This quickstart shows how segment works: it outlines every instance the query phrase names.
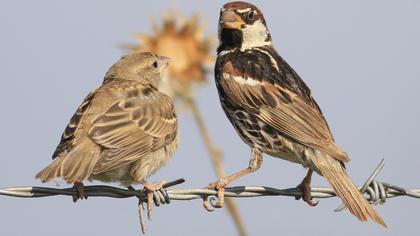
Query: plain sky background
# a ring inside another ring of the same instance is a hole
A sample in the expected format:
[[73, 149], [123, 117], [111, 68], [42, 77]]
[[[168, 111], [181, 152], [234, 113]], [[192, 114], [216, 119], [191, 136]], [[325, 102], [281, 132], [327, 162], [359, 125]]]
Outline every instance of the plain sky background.
[[[420, 88], [420, 2], [415, 0], [395, 1], [386, 0], [366, 1], [290, 1], [254, 1], [264, 14], [271, 32], [275, 47], [302, 77], [312, 90], [328, 121], [337, 141], [353, 158], [347, 169], [356, 183], [362, 183], [383, 157], [387, 165], [377, 179], [408, 188], [420, 187], [420, 157], [418, 152], [420, 127], [420, 101], [418, 92]], [[133, 32], [150, 32], [150, 16], [159, 17], [162, 11], [174, 5], [185, 14], [200, 13], [208, 26], [207, 34], [216, 34], [219, 9], [225, 1], [18, 1], [1, 0], [0, 5], [0, 53], [1, 85], [0, 186], [56, 186], [52, 183], [43, 185], [33, 177], [42, 168], [47, 165], [66, 124], [86, 94], [100, 84], [106, 71], [123, 53], [118, 44], [135, 42]], [[326, 199], [314, 208], [288, 197], [237, 199], [249, 235], [401, 235], [416, 234], [420, 217], [420, 200], [406, 198], [396, 198], [377, 208], [390, 227], [387, 231], [372, 223], [362, 223], [347, 212], [336, 213], [332, 210], [341, 203], [338, 199]], [[93, 198], [73, 204], [70, 197], [59, 196], [40, 199], [25, 199], [0, 197], [0, 235], [140, 235], [136, 199]], [[174, 202], [170, 205], [154, 209], [152, 222], [148, 222], [149, 235], [235, 235], [236, 231], [226, 211], [220, 209], [210, 214], [202, 209], [200, 200], [185, 202]], [[181, 145], [171, 163], [154, 176], [150, 180], [186, 178], [187, 182], [177, 188], [196, 188], [205, 186], [216, 178], [195, 124], [191, 115], [180, 113]], [[224, 151], [226, 172], [231, 173], [248, 166], [249, 148], [241, 141], [221, 110], [212, 74], [208, 74], [208, 84], [198, 90], [199, 105], [217, 145]], [[238, 181], [232, 185], [263, 185], [281, 188], [297, 186], [306, 172], [301, 166], [266, 156], [261, 170]], [[326, 185], [322, 178], [315, 176], [313, 186]]]

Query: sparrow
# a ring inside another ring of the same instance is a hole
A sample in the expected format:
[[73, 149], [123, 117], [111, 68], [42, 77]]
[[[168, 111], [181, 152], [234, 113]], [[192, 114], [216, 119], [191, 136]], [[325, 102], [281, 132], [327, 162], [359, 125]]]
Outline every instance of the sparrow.
[[302, 190], [304, 201], [313, 206], [318, 202], [312, 200], [310, 193], [311, 176], [314, 171], [320, 175], [324, 176], [352, 214], [362, 221], [366, 221], [370, 218], [377, 223], [386, 227], [385, 222], [359, 191], [346, 172], [345, 165], [350, 159], [347, 153], [342, 150], [335, 142], [333, 136], [320, 108], [314, 99], [309, 88], [295, 71], [280, 56], [273, 47], [271, 37], [262, 12], [255, 6], [246, 2], [231, 2], [224, 5], [220, 12], [219, 29], [219, 46], [217, 50], [217, 58], [215, 66], [215, 80], [220, 100], [223, 110], [242, 140], [251, 147], [251, 155], [248, 168], [226, 177], [208, 186], [218, 191], [218, 202], [213, 205], [217, 207], [223, 207], [224, 200], [223, 195], [224, 188], [233, 181], [259, 169], [262, 163], [262, 155], [265, 154], [299, 164], [308, 169], [307, 174], [299, 186]]
[[35, 177], [44, 182], [59, 178], [75, 186], [77, 193], [73, 199], [86, 198], [82, 182], [87, 179], [105, 182], [118, 182], [122, 185], [128, 187], [135, 183], [141, 183], [147, 192], [149, 216], [152, 205], [153, 191], [159, 190], [164, 182], [153, 184], [145, 180], [169, 161], [177, 148], [178, 142], [178, 124], [173, 102], [171, 98], [157, 89], [162, 75], [166, 70], [170, 62], [169, 58], [146, 52], [126, 55], [109, 68], [100, 87], [89, 93], [70, 120], [52, 157], [52, 163], [39, 172]]

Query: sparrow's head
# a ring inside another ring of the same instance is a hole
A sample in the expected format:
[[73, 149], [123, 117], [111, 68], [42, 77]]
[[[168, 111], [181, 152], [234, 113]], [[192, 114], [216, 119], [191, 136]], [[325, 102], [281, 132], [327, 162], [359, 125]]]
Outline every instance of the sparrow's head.
[[263, 15], [257, 7], [247, 2], [231, 2], [224, 5], [220, 12], [219, 29], [220, 50], [227, 49], [239, 48], [242, 50], [250, 49], [256, 47], [271, 45], [271, 37], [269, 32]]
[[141, 53], [137, 53], [129, 54], [124, 56], [111, 67], [108, 71], [105, 77], [104, 83], [110, 80], [115, 79], [134, 80], [139, 81], [146, 84], [151, 84], [156, 87], [158, 84], [162, 75], [166, 70], [171, 60], [167, 57], [161, 56], [148, 52], [143, 52]]

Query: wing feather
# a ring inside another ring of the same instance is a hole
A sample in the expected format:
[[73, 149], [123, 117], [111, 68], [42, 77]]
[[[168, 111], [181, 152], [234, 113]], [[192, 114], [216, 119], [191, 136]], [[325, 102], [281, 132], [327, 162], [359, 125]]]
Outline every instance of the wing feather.
[[249, 75], [243, 75], [234, 69], [232, 64], [229, 61], [225, 66], [224, 72], [219, 82], [226, 96], [229, 96], [229, 101], [242, 108], [256, 115], [260, 120], [274, 128], [282, 134], [300, 144], [308, 147], [318, 149], [327, 153], [339, 160], [346, 161], [350, 160], [347, 154], [338, 147], [335, 143], [326, 121], [316, 102], [312, 98], [309, 103], [307, 98], [303, 98], [286, 87], [283, 87], [276, 83], [269, 83], [260, 79], [253, 78]]
[[[89, 133], [90, 136], [93, 141], [105, 148], [99, 160], [95, 166], [93, 173], [95, 174], [123, 166], [137, 160], [143, 156], [173, 141], [170, 137], [174, 137], [178, 127], [177, 120], [172, 100], [166, 95], [154, 89], [140, 89], [136, 92], [131, 92], [132, 88], [126, 91], [128, 95], [112, 105], [106, 112], [95, 119]], [[130, 94], [136, 94], [136, 96], [128, 96]]]

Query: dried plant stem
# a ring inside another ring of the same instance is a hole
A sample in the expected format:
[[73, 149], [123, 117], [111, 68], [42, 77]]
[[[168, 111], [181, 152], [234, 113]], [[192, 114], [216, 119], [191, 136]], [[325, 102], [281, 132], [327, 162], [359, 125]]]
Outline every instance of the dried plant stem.
[[[184, 99], [186, 104], [191, 111], [198, 126], [200, 134], [201, 135], [211, 159], [214, 169], [218, 178], [223, 178], [225, 175], [224, 169], [222, 163], [222, 155], [221, 151], [217, 149], [212, 140], [205, 123], [193, 97]], [[225, 198], [227, 209], [233, 220], [238, 231], [239, 235], [243, 236], [247, 235], [240, 213], [237, 205], [234, 199], [230, 198]]]

